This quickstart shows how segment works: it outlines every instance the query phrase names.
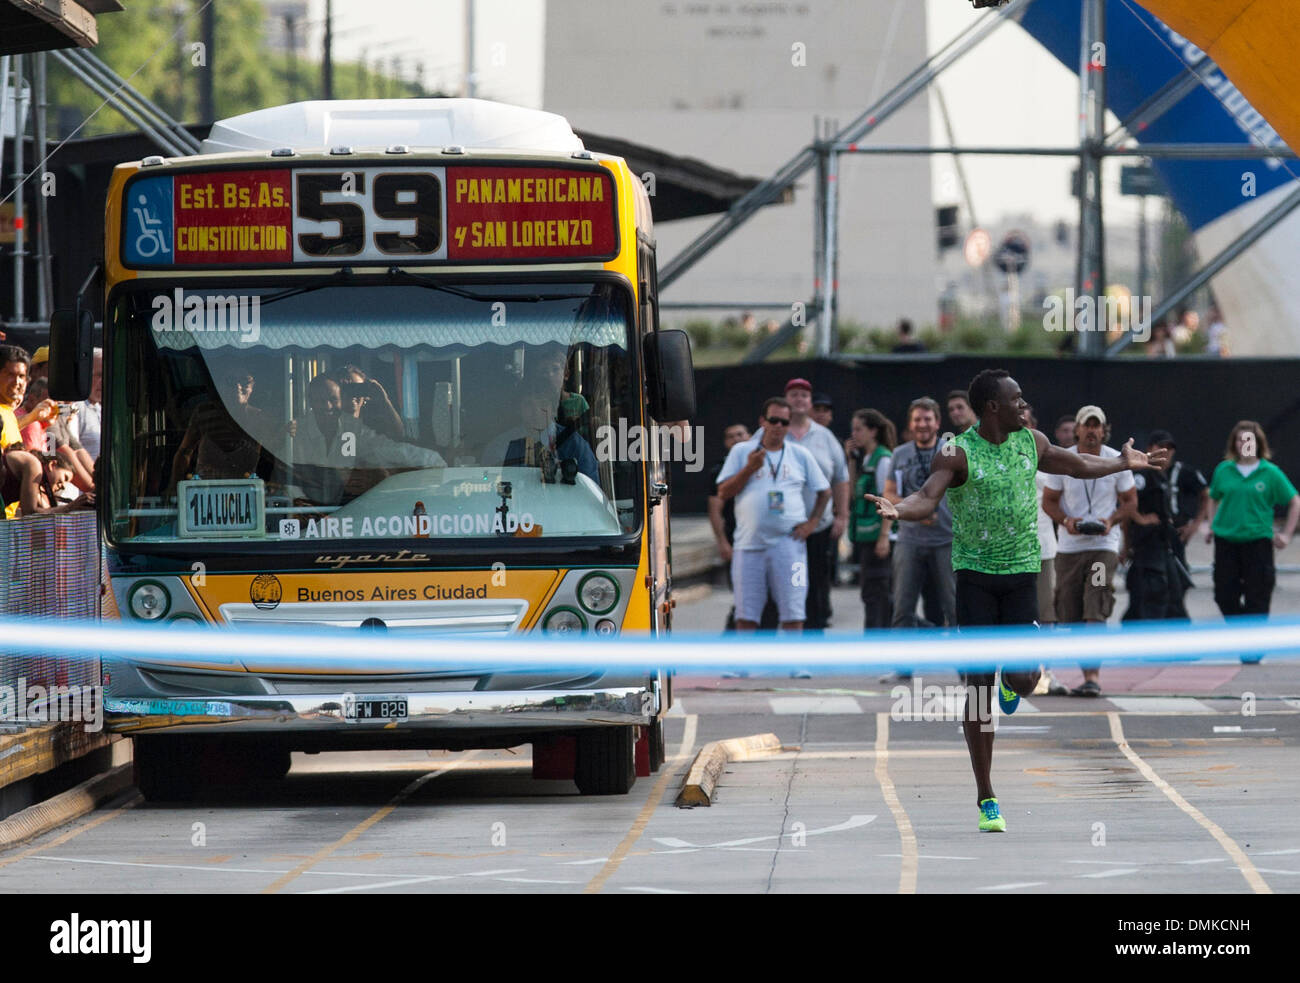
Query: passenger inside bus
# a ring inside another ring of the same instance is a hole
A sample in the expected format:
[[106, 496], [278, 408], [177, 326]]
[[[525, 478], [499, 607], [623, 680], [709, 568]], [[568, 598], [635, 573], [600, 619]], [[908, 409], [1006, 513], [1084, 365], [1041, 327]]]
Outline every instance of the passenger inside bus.
[[353, 417], [359, 419], [374, 431], [399, 441], [406, 439], [401, 417], [379, 380], [369, 377], [362, 369], [348, 363], [333, 374], [341, 387], [346, 409], [350, 411]]
[[600, 483], [598, 463], [589, 443], [578, 431], [579, 424], [587, 409], [587, 401], [580, 394], [565, 392], [564, 385], [566, 359], [563, 351], [532, 353], [512, 404], [518, 415], [516, 423], [487, 442], [480, 463], [491, 466], [541, 467], [545, 481], [572, 483], [574, 473], [584, 474], [599, 487]]
[[394, 470], [445, 466], [445, 461], [439, 453], [404, 441], [395, 440], [371, 428], [363, 419], [364, 405], [360, 399], [350, 399], [345, 410], [343, 389], [337, 380], [326, 375], [317, 375], [307, 387], [308, 418], [303, 424], [293, 420], [287, 429], [292, 443], [293, 484], [299, 493], [293, 496], [323, 505], [343, 504], [367, 491]]
[[268, 425], [265, 413], [249, 403], [256, 385], [252, 372], [229, 370], [222, 373], [210, 387], [208, 395], [194, 410], [172, 464], [172, 483], [194, 476], [204, 479], [241, 478], [256, 473], [263, 445], [257, 435], [266, 436]]

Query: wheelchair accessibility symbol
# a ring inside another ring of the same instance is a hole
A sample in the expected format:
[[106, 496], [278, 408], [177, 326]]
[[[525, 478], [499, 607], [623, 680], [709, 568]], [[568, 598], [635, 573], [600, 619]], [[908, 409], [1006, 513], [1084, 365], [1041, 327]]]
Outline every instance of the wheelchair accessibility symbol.
[[163, 220], [150, 210], [148, 197], [142, 193], [137, 196], [138, 207], [132, 207], [138, 229], [138, 233], [134, 241], [134, 251], [141, 259], [150, 259], [161, 253], [170, 254], [171, 250], [163, 233]]

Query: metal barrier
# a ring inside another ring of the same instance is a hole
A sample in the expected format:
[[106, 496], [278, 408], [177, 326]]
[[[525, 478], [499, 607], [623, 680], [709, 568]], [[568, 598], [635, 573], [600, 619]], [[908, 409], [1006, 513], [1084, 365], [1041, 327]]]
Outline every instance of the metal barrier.
[[74, 656], [48, 652], [16, 654], [22, 643], [5, 628], [21, 632], [24, 627], [14, 618], [36, 618], [47, 624], [67, 619], [82, 624], [99, 616], [102, 557], [96, 516], [93, 512], [60, 515], [41, 515], [0, 522], [0, 687], [17, 690], [20, 679], [25, 686], [98, 686], [100, 674], [99, 658], [80, 654]]

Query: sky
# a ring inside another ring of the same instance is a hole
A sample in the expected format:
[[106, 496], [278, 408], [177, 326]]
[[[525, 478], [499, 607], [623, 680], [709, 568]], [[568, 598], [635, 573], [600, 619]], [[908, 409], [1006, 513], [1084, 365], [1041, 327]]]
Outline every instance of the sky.
[[[949, 108], [957, 143], [1064, 146], [1077, 144], [1078, 80], [1015, 24], [1006, 24], [937, 81]], [[458, 93], [463, 82], [465, 41], [465, 0], [334, 0], [336, 58], [381, 60], [389, 69], [398, 57], [409, 76], [417, 59], [424, 64], [426, 85]], [[475, 0], [479, 96], [540, 107], [542, 94], [545, 0]], [[1074, 161], [1067, 158], [965, 158], [976, 216], [986, 225], [1005, 215], [1030, 212], [1042, 221], [1078, 220], [1077, 204], [1068, 189]], [[966, 0], [920, 0], [926, 4], [931, 52], [988, 12], [974, 10]], [[1125, 222], [1136, 216], [1136, 201], [1118, 196], [1118, 161], [1106, 162], [1108, 221]], [[933, 167], [936, 204], [956, 203], [961, 199], [951, 158], [937, 157]], [[934, 93], [930, 94], [932, 143], [948, 144]], [[310, 17], [317, 27], [323, 23], [324, 0], [310, 0]], [[914, 66], [890, 66], [888, 83], [900, 78]]]

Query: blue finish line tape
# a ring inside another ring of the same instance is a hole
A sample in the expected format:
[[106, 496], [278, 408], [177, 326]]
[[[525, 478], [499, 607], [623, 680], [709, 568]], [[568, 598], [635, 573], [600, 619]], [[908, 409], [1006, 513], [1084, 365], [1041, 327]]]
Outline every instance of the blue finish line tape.
[[877, 630], [853, 637], [814, 635], [683, 635], [556, 638], [532, 633], [497, 637], [433, 635], [414, 631], [290, 629], [237, 630], [183, 625], [144, 627], [125, 623], [5, 619], [4, 655], [104, 658], [232, 670], [406, 673], [456, 668], [505, 670], [539, 668], [791, 669], [858, 670], [942, 668], [983, 669], [1001, 665], [1014, 666], [1188, 662], [1259, 655], [1286, 661], [1300, 660], [1300, 617], [1251, 618], [1215, 623], [1149, 622], [1119, 627], [1098, 626], [985, 628], [954, 630]]

